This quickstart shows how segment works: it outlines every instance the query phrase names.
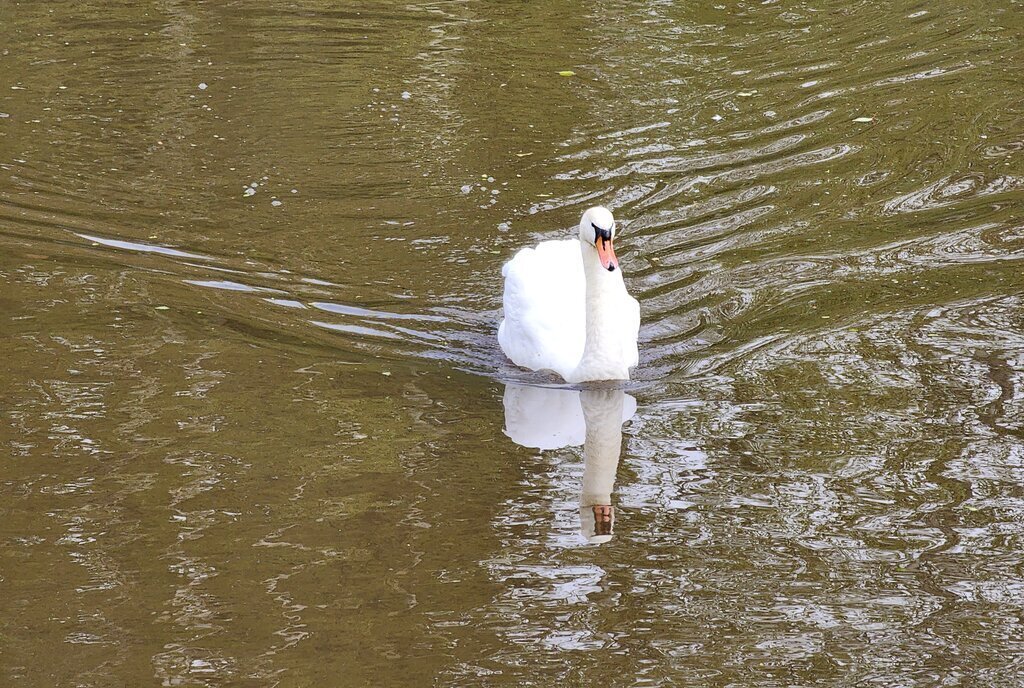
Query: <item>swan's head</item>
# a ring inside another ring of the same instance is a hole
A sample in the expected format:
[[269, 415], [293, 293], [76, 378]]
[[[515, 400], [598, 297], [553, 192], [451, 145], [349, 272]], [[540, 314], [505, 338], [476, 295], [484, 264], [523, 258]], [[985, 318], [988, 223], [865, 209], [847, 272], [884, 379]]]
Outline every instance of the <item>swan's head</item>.
[[597, 205], [584, 212], [580, 222], [580, 242], [595, 246], [602, 266], [609, 271], [615, 271], [619, 265], [613, 250], [613, 240], [616, 230], [614, 217], [608, 209]]

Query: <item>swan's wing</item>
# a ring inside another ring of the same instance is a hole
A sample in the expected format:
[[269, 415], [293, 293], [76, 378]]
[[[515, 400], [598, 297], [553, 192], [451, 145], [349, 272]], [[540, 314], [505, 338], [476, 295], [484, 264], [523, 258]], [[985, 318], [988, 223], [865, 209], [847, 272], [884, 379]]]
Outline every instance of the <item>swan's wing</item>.
[[503, 302], [504, 319], [499, 328], [499, 342], [503, 351], [515, 364], [535, 370], [551, 370], [563, 375], [575, 368], [582, 356], [585, 338], [585, 282], [579, 240], [541, 242], [536, 248], [523, 248], [502, 268], [505, 281]]

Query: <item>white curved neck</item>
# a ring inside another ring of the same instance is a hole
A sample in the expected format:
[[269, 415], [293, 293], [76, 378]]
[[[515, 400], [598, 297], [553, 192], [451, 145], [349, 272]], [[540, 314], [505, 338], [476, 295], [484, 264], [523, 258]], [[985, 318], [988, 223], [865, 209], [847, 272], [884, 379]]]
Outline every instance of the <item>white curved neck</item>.
[[571, 383], [595, 380], [629, 379], [628, 367], [623, 362], [621, 337], [616, 329], [621, 326], [617, 310], [620, 305], [625, 288], [620, 270], [608, 271], [601, 265], [595, 246], [581, 241], [581, 247], [585, 278], [585, 341], [583, 355], [576, 369], [566, 379]]

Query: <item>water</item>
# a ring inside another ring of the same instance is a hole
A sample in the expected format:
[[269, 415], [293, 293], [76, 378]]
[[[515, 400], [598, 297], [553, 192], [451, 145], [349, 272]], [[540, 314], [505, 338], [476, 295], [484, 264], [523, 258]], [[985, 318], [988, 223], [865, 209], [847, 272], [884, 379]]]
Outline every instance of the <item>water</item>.
[[[730, 685], [1014, 686], [1024, 680], [1024, 488], [1024, 218], [1021, 3], [559, 3], [189, 3], [155, 0], [132, 3], [9, 2], [0, 6], [0, 329], [3, 345], [0, 441], [0, 683], [13, 686]], [[617, 254], [642, 309], [641, 364], [624, 393], [586, 392], [622, 407], [621, 454], [585, 453], [582, 398], [505, 363], [494, 338], [500, 305], [500, 267], [520, 245], [568, 236], [584, 207], [609, 204], [621, 222]], [[598, 545], [583, 536], [590, 493], [611, 501], [614, 537]], [[539, 400], [542, 421], [508, 422], [503, 401], [525, 384]], [[523, 426], [550, 444], [521, 447]]]

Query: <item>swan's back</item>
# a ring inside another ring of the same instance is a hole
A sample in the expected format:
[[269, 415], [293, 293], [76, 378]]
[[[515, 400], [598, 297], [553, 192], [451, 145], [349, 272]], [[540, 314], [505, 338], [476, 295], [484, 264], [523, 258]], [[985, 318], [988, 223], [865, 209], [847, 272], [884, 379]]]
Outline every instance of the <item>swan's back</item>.
[[582, 357], [585, 341], [585, 280], [579, 239], [543, 242], [532, 248], [522, 248], [502, 269], [505, 280], [503, 301], [505, 318], [499, 326], [498, 339], [503, 352], [517, 365], [535, 370], [551, 370], [564, 376], [576, 367]]

